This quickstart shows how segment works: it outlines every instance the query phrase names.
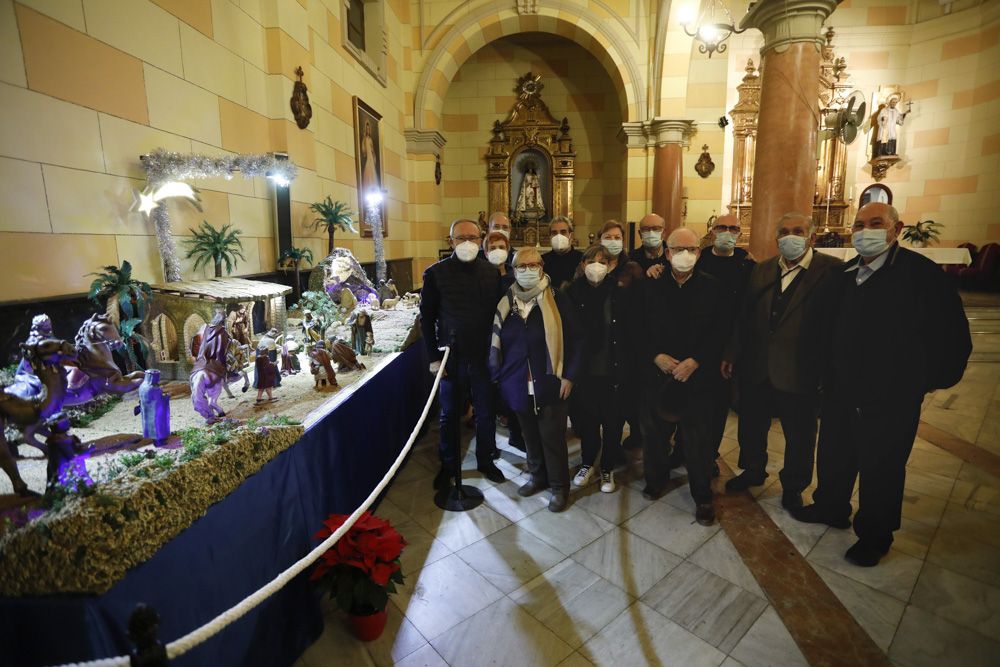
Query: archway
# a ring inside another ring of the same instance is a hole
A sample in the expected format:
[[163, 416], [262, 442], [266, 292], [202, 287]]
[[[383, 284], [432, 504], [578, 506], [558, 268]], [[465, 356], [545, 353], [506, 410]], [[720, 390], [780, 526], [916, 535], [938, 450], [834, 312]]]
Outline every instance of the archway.
[[194, 359], [194, 347], [195, 337], [199, 329], [207, 323], [201, 315], [194, 313], [189, 316], [186, 320], [183, 327], [184, 347], [184, 352], [186, 357], [192, 360]]
[[178, 351], [178, 340], [176, 328], [172, 320], [165, 314], [161, 313], [152, 319], [150, 323], [151, 338], [150, 343], [157, 361], [162, 362], [175, 361], [179, 360]]

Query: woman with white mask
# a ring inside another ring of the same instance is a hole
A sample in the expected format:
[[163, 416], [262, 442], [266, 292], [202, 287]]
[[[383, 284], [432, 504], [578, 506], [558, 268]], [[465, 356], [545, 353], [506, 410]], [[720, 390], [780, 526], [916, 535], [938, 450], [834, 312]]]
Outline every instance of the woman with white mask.
[[491, 264], [497, 268], [500, 275], [501, 290], [506, 291], [514, 282], [514, 275], [509, 263], [510, 245], [508, 238], [500, 232], [490, 232], [484, 240], [483, 245], [483, 251], [486, 258]]
[[606, 222], [601, 229], [599, 235], [599, 243], [608, 250], [610, 257], [608, 265], [608, 274], [615, 274], [618, 269], [620, 259], [623, 266], [627, 261], [627, 257], [622, 254], [624, 249], [624, 228], [621, 223], [616, 220], [611, 219]]
[[617, 281], [608, 277], [608, 265], [612, 256], [603, 245], [594, 245], [586, 250], [577, 271], [577, 276], [565, 292], [577, 310], [584, 339], [584, 357], [573, 399], [574, 427], [581, 439], [582, 465], [573, 480], [574, 486], [583, 487], [590, 483], [600, 470], [601, 492], [612, 493], [617, 489], [613, 471], [626, 461], [621, 444], [627, 410], [634, 401], [631, 379], [635, 372], [634, 353], [638, 346], [633, 338], [637, 328], [631, 324], [638, 313], [632, 302], [633, 288], [620, 286]]

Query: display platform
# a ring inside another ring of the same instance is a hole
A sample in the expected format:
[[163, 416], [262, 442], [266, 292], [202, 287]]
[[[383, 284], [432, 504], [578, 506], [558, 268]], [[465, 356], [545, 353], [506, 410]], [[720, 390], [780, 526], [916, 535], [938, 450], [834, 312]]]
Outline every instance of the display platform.
[[[127, 620], [137, 602], [149, 604], [161, 614], [160, 637], [166, 643], [199, 627], [271, 580], [317, 544], [312, 538], [330, 512], [349, 513], [359, 506], [388, 470], [418, 419], [432, 383], [424, 345], [415, 345], [386, 357], [374, 373], [332, 397], [305, 420], [306, 431], [300, 441], [274, 458], [233, 492], [102, 595], [57, 595], [0, 599], [0, 640], [2, 663], [21, 666], [48, 665], [127, 654], [131, 646], [126, 634]], [[309, 570], [220, 634], [170, 664], [196, 666], [290, 665], [320, 634], [323, 622], [318, 597], [307, 581]]]

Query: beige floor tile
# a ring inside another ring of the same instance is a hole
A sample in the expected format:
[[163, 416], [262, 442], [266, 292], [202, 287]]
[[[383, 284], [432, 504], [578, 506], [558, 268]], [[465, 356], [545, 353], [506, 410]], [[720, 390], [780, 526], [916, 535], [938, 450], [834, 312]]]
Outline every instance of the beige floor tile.
[[924, 610], [945, 618], [964, 627], [971, 629], [1000, 642], [1000, 588], [988, 585], [957, 573], [928, 563], [923, 570], [912, 595], [911, 603]]
[[941, 520], [941, 526], [946, 529], [968, 535], [995, 548], [1000, 549], [1000, 517], [989, 513], [969, 509], [954, 503], [949, 503]]
[[574, 554], [573, 559], [634, 597], [639, 597], [681, 563], [681, 558], [619, 527], [618, 526]]
[[613, 493], [600, 493], [597, 483], [588, 487], [585, 494], [578, 495], [574, 504], [614, 524], [619, 525], [650, 505], [655, 501], [643, 499], [641, 492], [623, 483], [624, 479], [618, 479], [616, 474], [616, 482], [619, 488]]
[[968, 534], [951, 530], [946, 527], [939, 527], [926, 558], [929, 562], [1000, 588], [1000, 550], [977, 540]]
[[719, 531], [703, 545], [688, 557], [688, 561], [718, 576], [763, 599], [765, 595], [753, 575], [747, 567], [724, 531]]
[[547, 507], [549, 494], [545, 493], [539, 493], [527, 498], [521, 497], [516, 493], [521, 484], [527, 482], [527, 478], [519, 478], [515, 480], [511, 480], [483, 489], [486, 505], [512, 522], [516, 522], [534, 513]]
[[905, 488], [906, 492], [912, 492], [943, 500], [949, 500], [955, 480], [947, 476], [932, 473], [917, 469], [908, 469], [906, 473]]
[[563, 560], [566, 556], [518, 525], [511, 525], [463, 549], [457, 553], [471, 568], [484, 577], [504, 593], [510, 593]]
[[511, 524], [509, 520], [483, 504], [465, 512], [453, 512], [445, 511], [433, 506], [413, 518], [424, 528], [453, 551], [459, 550]]
[[574, 651], [573, 653], [556, 667], [592, 667], [593, 664], [579, 653]]
[[568, 509], [560, 513], [554, 513], [546, 511], [533, 514], [520, 521], [518, 525], [526, 529], [567, 555], [572, 554], [610, 530], [614, 525], [572, 503]]
[[962, 468], [952, 490], [950, 501], [969, 509], [986, 512], [995, 515], [1000, 515], [1000, 479], [983, 471], [973, 464], [966, 462]]
[[448, 663], [438, 654], [430, 644], [426, 644], [425, 646], [399, 661], [395, 663], [395, 667], [448, 667]]
[[937, 526], [940, 522], [948, 501], [914, 492], [904, 489], [902, 507], [902, 517], [931, 526]]
[[580, 653], [598, 666], [655, 665], [693, 667], [715, 667], [721, 664], [726, 656], [713, 647], [641, 602], [636, 602], [622, 613], [580, 649]]
[[844, 606], [878, 646], [884, 651], [888, 650], [906, 605], [901, 601], [888, 595], [824, 567], [813, 564], [814, 569]]
[[963, 462], [962, 460], [955, 456], [938, 449], [938, 451], [913, 449], [907, 464], [908, 468], [937, 474], [954, 479], [958, 474]]
[[922, 564], [921, 560], [893, 549], [883, 558], [877, 567], [867, 568], [858, 567], [846, 561], [843, 556], [847, 549], [854, 544], [857, 538], [851, 531], [841, 530], [828, 530], [808, 555], [808, 560], [814, 564], [818, 564], [896, 598], [904, 602], [908, 600], [919, 574]]
[[810, 524], [797, 521], [780, 505], [780, 497], [774, 497], [760, 502], [760, 506], [802, 555], [807, 555], [829, 528], [823, 524]]
[[937, 527], [902, 517], [900, 529], [894, 532], [893, 548], [905, 554], [921, 559], [925, 559], [937, 530]]
[[693, 514], [679, 510], [665, 503], [657, 502], [635, 516], [623, 525], [625, 529], [681, 557], [687, 557], [720, 530], [718, 523], [710, 527], [701, 526], [695, 522]]
[[889, 653], [891, 659], [906, 667], [940, 667], [944, 665], [994, 665], [1000, 652], [1000, 644], [973, 631], [964, 628], [912, 605], [906, 608]]
[[770, 605], [761, 615], [732, 652], [731, 656], [747, 667], [808, 667], [807, 662], [778, 615]]
[[573, 652], [572, 648], [508, 598], [504, 597], [431, 641], [432, 646], [450, 664], [465, 667], [495, 666], [500, 667], [522, 667], [526, 665], [555, 666]]
[[577, 648], [592, 637], [632, 603], [633, 598], [617, 587], [571, 559], [567, 559], [511, 594], [511, 598], [570, 645]]

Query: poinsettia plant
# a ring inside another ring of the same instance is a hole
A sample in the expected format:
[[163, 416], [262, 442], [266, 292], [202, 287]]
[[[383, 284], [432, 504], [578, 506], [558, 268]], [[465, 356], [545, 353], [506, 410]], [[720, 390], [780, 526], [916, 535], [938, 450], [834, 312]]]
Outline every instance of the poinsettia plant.
[[[320, 557], [310, 579], [329, 591], [331, 597], [343, 611], [356, 615], [372, 614], [384, 610], [388, 602], [388, 595], [396, 592], [396, 585], [404, 582], [399, 559], [407, 541], [385, 520], [365, 512], [337, 543]], [[332, 514], [323, 522], [324, 526], [314, 537], [321, 540], [330, 536], [348, 519], [348, 515]]]

